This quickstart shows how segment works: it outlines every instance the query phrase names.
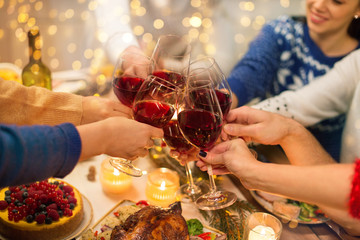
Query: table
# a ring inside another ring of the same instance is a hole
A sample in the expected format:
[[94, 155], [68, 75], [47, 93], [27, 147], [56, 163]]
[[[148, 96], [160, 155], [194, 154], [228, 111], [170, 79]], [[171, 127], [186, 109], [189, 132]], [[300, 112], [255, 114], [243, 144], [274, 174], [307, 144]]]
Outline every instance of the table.
[[[102, 217], [115, 205], [122, 200], [127, 199], [137, 201], [146, 199], [145, 195], [146, 175], [138, 178], [133, 178], [133, 188], [121, 194], [107, 194], [103, 192], [99, 179], [100, 163], [108, 156], [104, 155], [101, 155], [82, 162], [79, 162], [72, 172], [63, 179], [73, 185], [90, 201], [93, 209], [93, 217], [90, 226], [94, 225]], [[283, 232], [280, 240], [341, 240], [326, 224], [316, 225], [300, 225], [294, 229], [290, 228], [287, 224], [283, 224]], [[235, 192], [238, 197], [243, 200], [247, 200], [262, 211], [266, 211], [253, 199], [248, 190], [244, 188], [238, 179], [232, 176], [226, 176], [221, 183], [224, 189]], [[141, 158], [135, 161], [143, 170], [147, 170], [148, 172], [158, 167], [148, 158]], [[87, 175], [89, 171], [89, 166], [95, 166], [96, 170], [96, 180], [92, 182], [87, 179]], [[190, 209], [186, 209], [182, 212], [185, 218], [190, 218], [194, 217], [194, 212]], [[201, 220], [202, 216], [198, 215], [197, 217]]]

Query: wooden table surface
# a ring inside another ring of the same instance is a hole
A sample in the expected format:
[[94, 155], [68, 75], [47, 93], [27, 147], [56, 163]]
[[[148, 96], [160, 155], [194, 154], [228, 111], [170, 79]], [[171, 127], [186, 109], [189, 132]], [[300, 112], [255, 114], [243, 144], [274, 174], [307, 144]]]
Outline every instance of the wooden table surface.
[[[283, 231], [280, 240], [341, 240], [346, 238], [340, 238], [326, 223], [320, 224], [300, 224], [295, 228], [290, 228], [287, 223], [283, 223]], [[266, 157], [269, 161], [281, 164], [289, 164], [286, 158], [283, 154], [277, 147], [265, 146], [258, 146], [257, 150]], [[243, 187], [239, 179], [232, 175], [228, 175], [236, 187], [237, 186], [240, 191], [248, 201], [261, 211], [267, 212], [253, 197], [247, 189]], [[335, 223], [331, 222], [332, 224], [337, 225]]]

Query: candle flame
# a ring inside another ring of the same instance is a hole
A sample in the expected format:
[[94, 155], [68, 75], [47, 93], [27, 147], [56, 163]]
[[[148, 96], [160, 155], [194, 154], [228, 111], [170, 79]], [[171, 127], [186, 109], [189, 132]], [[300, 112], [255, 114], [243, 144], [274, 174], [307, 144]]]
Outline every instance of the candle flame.
[[166, 189], [166, 185], [165, 181], [162, 181], [160, 187], [161, 190], [165, 190]]
[[113, 173], [115, 176], [119, 176], [120, 174], [119, 170], [115, 169], [114, 169]]

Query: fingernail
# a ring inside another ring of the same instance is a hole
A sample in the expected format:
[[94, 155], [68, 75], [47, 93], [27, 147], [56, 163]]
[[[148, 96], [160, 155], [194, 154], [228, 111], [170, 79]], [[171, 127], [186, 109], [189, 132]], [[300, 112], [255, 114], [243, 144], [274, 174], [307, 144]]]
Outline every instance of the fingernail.
[[201, 150], [200, 149], [199, 155], [200, 157], [204, 158], [208, 155], [207, 154], [205, 151]]

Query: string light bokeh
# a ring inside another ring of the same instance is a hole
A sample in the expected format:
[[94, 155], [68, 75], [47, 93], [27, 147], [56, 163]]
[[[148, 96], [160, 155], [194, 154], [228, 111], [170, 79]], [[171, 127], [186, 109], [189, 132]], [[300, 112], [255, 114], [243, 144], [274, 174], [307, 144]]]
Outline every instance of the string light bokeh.
[[[265, 22], [282, 14], [295, 15], [304, 15], [304, 0], [255, 0], [251, 1], [237, 0], [191, 0], [187, 1], [163, 0], [119, 0], [117, 6], [111, 6], [114, 17], [121, 24], [130, 26], [132, 32], [141, 43], [146, 52], [150, 52], [155, 45], [158, 36], [174, 29], [181, 30], [190, 41], [197, 41], [201, 48], [197, 55], [215, 55], [220, 50], [219, 45], [223, 38], [235, 45], [234, 49], [226, 54], [235, 61], [241, 57], [247, 49], [249, 43], [256, 35]], [[99, 7], [109, 4], [109, 0], [0, 0], [0, 62], [9, 62], [23, 68], [28, 61], [28, 54], [27, 31], [34, 26], [38, 26], [43, 39], [42, 59], [52, 71], [75, 70], [86, 68], [98, 68], [106, 61], [107, 55], [104, 46], [111, 36], [101, 28], [109, 24], [102, 18], [96, 15], [96, 11]], [[182, 6], [176, 6], [180, 4], [188, 4], [186, 13], [181, 12]], [[229, 29], [225, 34], [221, 34], [222, 27]], [[176, 16], [176, 20], [170, 21], [172, 16]], [[217, 19], [224, 18], [224, 24]], [[220, 40], [213, 41], [214, 37]], [[131, 10], [126, 14], [126, 9]]]

